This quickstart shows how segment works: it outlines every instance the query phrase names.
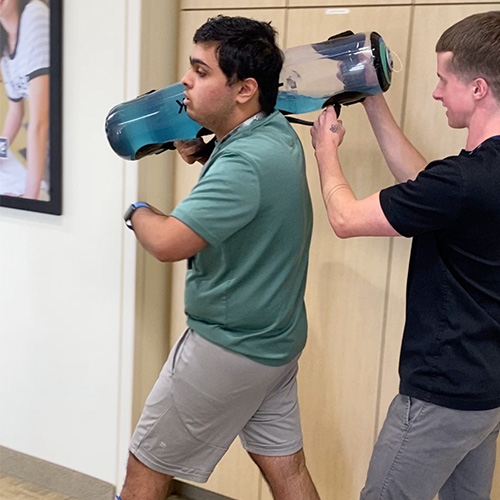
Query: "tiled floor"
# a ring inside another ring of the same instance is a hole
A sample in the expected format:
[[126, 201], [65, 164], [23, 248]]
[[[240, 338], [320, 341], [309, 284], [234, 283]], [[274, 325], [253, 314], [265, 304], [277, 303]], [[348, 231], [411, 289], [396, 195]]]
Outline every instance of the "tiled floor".
[[[47, 490], [13, 477], [0, 473], [0, 500], [79, 500], [79, 499], [58, 494]], [[173, 495], [166, 500], [186, 500], [179, 496]]]

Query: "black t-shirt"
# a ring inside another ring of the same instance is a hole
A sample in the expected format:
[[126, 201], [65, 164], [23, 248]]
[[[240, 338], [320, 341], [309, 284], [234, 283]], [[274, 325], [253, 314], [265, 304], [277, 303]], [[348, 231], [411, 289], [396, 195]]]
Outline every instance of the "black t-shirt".
[[416, 179], [383, 190], [380, 194], [381, 206], [389, 222], [401, 235], [413, 238], [408, 274], [406, 316], [399, 370], [401, 393], [442, 406], [463, 410], [483, 410], [500, 407], [500, 135], [485, 141], [472, 152], [462, 151], [459, 155], [430, 163]]

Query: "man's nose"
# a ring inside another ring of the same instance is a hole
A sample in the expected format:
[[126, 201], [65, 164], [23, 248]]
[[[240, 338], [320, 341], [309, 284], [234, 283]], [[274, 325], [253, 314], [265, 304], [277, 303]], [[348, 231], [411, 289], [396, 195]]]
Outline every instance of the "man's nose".
[[189, 87], [191, 79], [189, 77], [190, 71], [187, 71], [183, 76], [181, 80], [181, 82], [185, 87]]

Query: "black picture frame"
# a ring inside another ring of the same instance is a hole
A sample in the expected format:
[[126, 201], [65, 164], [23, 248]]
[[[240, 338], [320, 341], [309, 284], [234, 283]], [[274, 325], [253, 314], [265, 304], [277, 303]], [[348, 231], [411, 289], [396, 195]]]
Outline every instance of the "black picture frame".
[[48, 167], [50, 174], [49, 199], [45, 201], [14, 196], [0, 195], [0, 206], [55, 215], [62, 215], [62, 83], [63, 23], [62, 6], [63, 0], [44, 0], [49, 5], [50, 13], [50, 74], [49, 91], [50, 115], [49, 142], [50, 158]]

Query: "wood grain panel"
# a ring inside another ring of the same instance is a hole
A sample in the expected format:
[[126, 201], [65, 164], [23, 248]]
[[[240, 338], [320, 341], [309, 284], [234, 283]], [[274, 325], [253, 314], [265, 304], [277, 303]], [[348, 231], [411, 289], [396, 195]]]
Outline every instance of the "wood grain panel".
[[[426, 4], [437, 4], [441, 5], [458, 4], [475, 4], [475, 2], [468, 0], [416, 0], [413, 2], [417, 5]], [[495, 9], [495, 10], [499, 8], [499, 4], [493, 0], [481, 0], [480, 4], [492, 4], [488, 8], [489, 10]]]
[[[169, 322], [170, 309], [165, 306], [169, 302], [171, 266], [167, 264], [161, 263], [149, 254], [139, 244], [136, 259], [137, 285], [136, 294], [137, 306], [134, 355], [133, 425], [135, 426], [142, 412], [145, 401], [150, 392], [167, 357], [169, 349], [169, 340], [165, 332]], [[176, 24], [173, 16], [169, 16], [170, 8], [164, 3], [159, 4], [154, 0], [144, 0], [142, 4], [141, 73], [141, 93], [160, 88], [169, 83], [175, 78], [175, 53], [158, 53], [158, 47], [173, 47], [176, 42]], [[146, 200], [166, 214], [172, 207], [174, 157], [173, 152], [161, 155], [147, 156], [139, 161], [139, 186], [137, 199]]]
[[286, 3], [286, 0], [181, 0], [181, 10], [190, 9], [194, 9], [198, 10], [207, 9], [247, 9], [270, 8], [284, 7]]
[[[342, 241], [335, 236], [327, 221], [319, 187], [317, 169], [310, 143], [309, 129], [297, 128], [306, 150], [308, 174], [315, 212], [315, 225], [311, 250], [309, 278], [306, 297], [310, 327], [308, 343], [300, 364], [299, 390], [305, 441], [305, 450], [311, 473], [323, 498], [357, 498], [364, 481], [374, 441], [386, 295], [386, 282], [389, 263], [391, 239], [385, 238], [362, 238]], [[323, 9], [290, 9], [286, 43], [287, 47], [328, 39], [330, 35], [349, 29], [355, 32], [376, 31], [381, 34], [389, 47], [398, 54], [405, 64], [410, 18], [410, 6], [392, 7], [363, 7], [348, 9], [344, 14], [330, 15]], [[358, 197], [364, 197], [394, 182], [383, 160], [361, 105], [343, 108], [341, 113], [347, 132], [341, 151], [341, 159], [345, 173]], [[393, 76], [393, 84], [387, 96], [397, 117], [401, 111], [405, 70]]]
[[372, 0], [368, 1], [358, 0], [344, 0], [337, 2], [330, 0], [288, 0], [288, 7], [302, 7], [315, 8], [324, 6], [326, 11], [342, 10], [354, 6], [366, 5], [373, 6], [411, 4], [413, 0]]

